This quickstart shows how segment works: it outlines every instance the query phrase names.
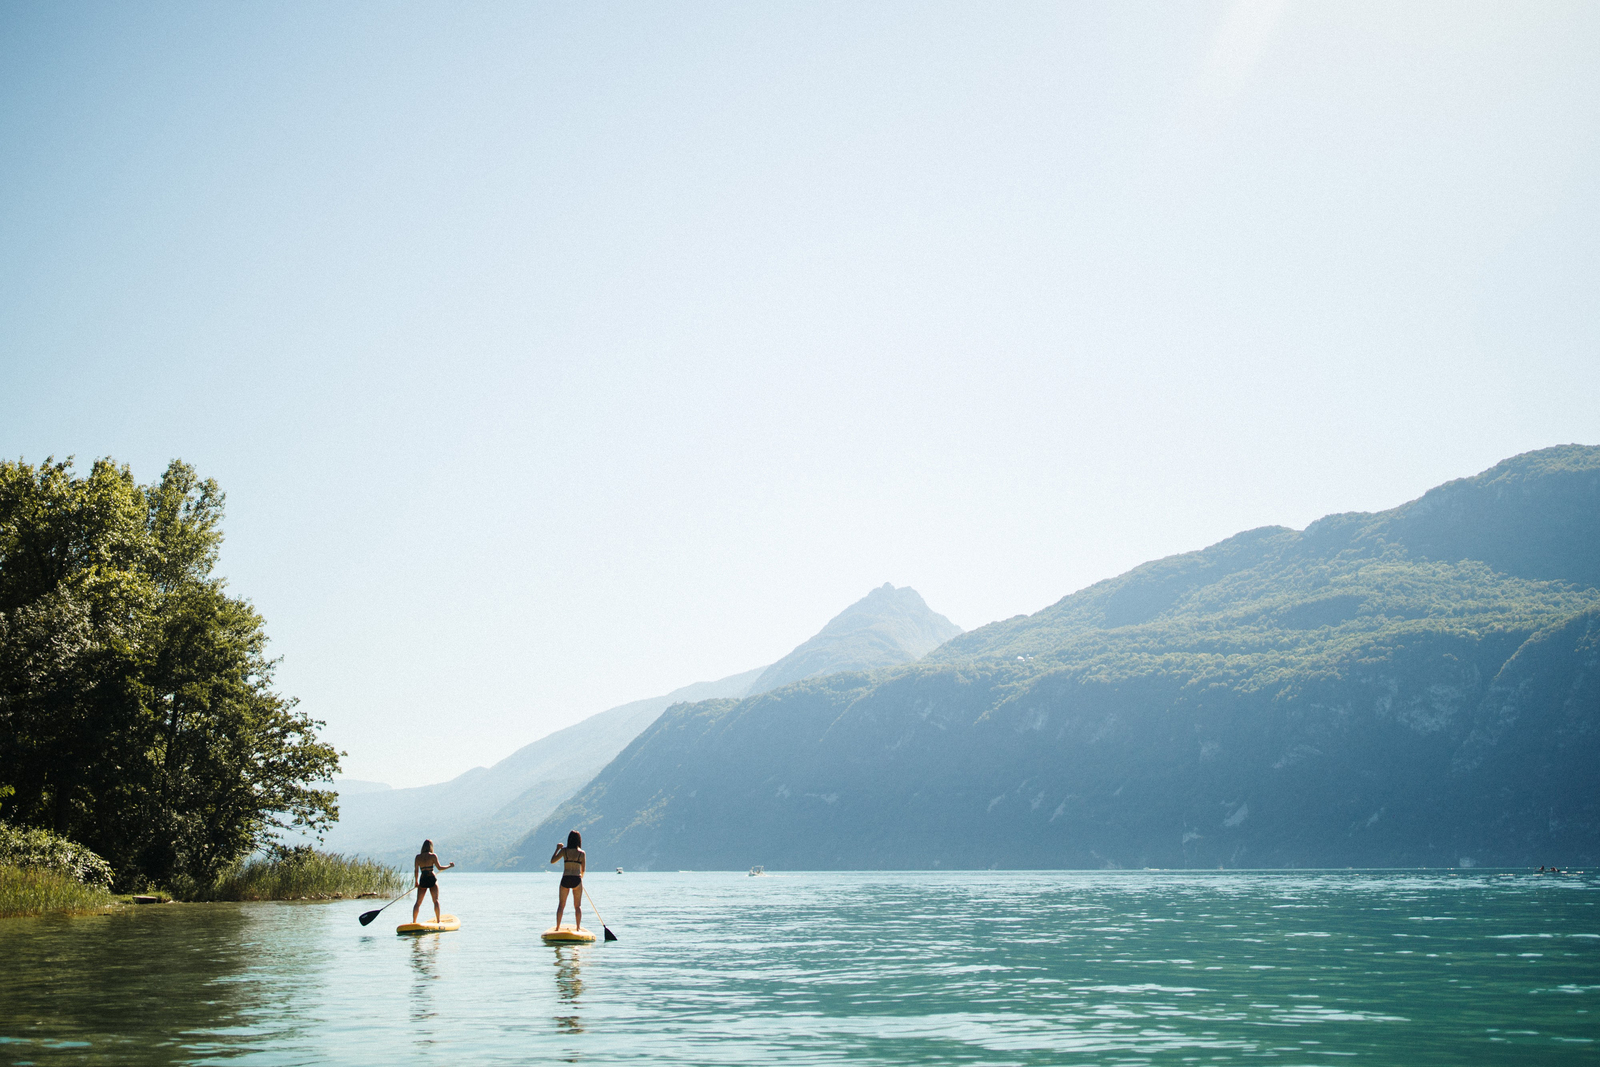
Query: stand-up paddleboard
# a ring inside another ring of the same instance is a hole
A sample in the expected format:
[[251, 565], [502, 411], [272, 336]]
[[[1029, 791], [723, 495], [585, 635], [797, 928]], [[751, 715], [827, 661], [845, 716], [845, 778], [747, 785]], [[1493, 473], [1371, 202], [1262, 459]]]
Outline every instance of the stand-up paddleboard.
[[541, 936], [546, 943], [557, 944], [580, 943], [594, 943], [597, 939], [596, 935], [589, 930], [563, 925], [545, 931]]
[[401, 935], [459, 930], [461, 924], [460, 920], [453, 914], [444, 914], [439, 921], [430, 921], [402, 924], [398, 926], [396, 932]]

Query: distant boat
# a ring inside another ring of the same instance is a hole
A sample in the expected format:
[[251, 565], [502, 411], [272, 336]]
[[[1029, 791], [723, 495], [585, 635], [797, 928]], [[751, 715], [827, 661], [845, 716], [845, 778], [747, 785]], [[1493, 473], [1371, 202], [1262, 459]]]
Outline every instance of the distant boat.
[[616, 874], [623, 874], [625, 870], [621, 867], [616, 867]]
[[752, 867], [748, 873], [752, 877], [764, 875], [764, 868], [760, 865]]

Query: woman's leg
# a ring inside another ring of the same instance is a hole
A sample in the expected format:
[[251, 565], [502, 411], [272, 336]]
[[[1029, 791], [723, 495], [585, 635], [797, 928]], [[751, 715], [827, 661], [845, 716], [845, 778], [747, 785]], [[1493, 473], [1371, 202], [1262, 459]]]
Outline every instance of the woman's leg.
[[413, 910], [413, 915], [412, 922], [416, 923], [420, 909], [426, 890], [419, 885], [417, 888], [417, 895]]
[[582, 929], [582, 897], [583, 891], [581, 883], [572, 890], [573, 899], [575, 914], [575, 928]]
[[561, 924], [564, 911], [570, 890], [565, 886], [561, 886], [559, 890], [558, 907], [556, 915], [556, 926], [559, 928]]
[[433, 884], [430, 888], [435, 915], [435, 922], [442, 922], [439, 903], [439, 893], [437, 884]]

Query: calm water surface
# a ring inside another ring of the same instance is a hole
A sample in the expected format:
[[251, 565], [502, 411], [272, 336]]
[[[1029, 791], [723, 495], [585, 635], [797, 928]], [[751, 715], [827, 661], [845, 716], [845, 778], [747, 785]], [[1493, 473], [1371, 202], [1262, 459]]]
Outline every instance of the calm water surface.
[[1595, 1064], [1600, 1058], [1600, 879], [1475, 871], [1454, 873], [1111, 873], [591, 874], [592, 888], [620, 942], [573, 948], [547, 948], [537, 936], [553, 919], [554, 876], [449, 874], [441, 880], [446, 908], [464, 919], [460, 932], [396, 938], [399, 904], [366, 929], [355, 918], [373, 903], [152, 906], [76, 920], [0, 920], [0, 1062], [51, 1064], [288, 1064], [759, 1063], [1172, 1064], [1186, 1063]]

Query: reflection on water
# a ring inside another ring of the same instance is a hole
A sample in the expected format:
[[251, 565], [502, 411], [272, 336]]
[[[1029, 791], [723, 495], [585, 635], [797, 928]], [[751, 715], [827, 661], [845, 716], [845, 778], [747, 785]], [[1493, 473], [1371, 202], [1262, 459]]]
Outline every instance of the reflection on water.
[[[188, 1062], [194, 1045], [188, 1035], [231, 1028], [250, 1006], [252, 990], [232, 979], [246, 969], [254, 942], [247, 919], [235, 908], [156, 906], [130, 911], [72, 919], [0, 920], [0, 949], [4, 954], [4, 993], [0, 1000], [0, 1017], [4, 1022], [0, 1057], [12, 1062], [53, 1061], [100, 1064]], [[151, 1032], [150, 1023], [159, 1017], [164, 1023], [159, 1032]]]
[[559, 1030], [569, 1033], [583, 1033], [583, 1028], [580, 1016], [576, 1014], [584, 987], [582, 976], [582, 956], [587, 948], [583, 946], [556, 946], [554, 950], [557, 997], [559, 1012], [554, 1018]]
[[436, 1017], [436, 1004], [430, 994], [430, 985], [440, 979], [435, 960], [439, 951], [442, 934], [426, 934], [418, 936], [411, 936], [406, 939], [409, 943], [407, 952], [412, 978], [409, 991], [410, 1003], [410, 1017], [413, 1023], [424, 1023]]
[[355, 922], [365, 903], [147, 906], [83, 920], [0, 920], [0, 1064], [351, 1064], [526, 1063], [552, 1059], [598, 1064], [745, 1064], [758, 1059], [797, 1064], [1307, 1063], [1311, 1062], [1590, 1065], [1600, 1047], [1600, 881], [1480, 870], [1467, 873], [914, 873], [801, 875], [639, 874], [609, 884], [608, 908], [621, 941], [587, 946], [544, 946], [550, 880], [536, 875], [463, 875], [451, 883], [461, 931], [406, 938]]

